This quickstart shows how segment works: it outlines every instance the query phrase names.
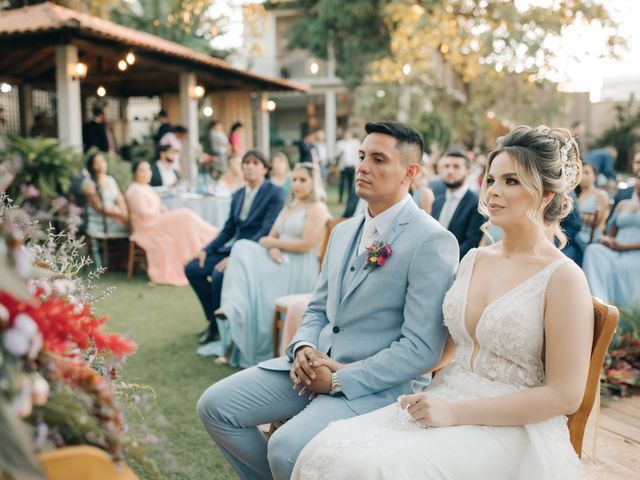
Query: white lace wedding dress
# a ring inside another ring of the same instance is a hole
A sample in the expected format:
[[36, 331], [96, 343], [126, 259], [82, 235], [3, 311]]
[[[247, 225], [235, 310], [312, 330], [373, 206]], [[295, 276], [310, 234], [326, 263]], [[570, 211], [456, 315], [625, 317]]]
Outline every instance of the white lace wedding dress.
[[[328, 479], [453, 479], [532, 480], [549, 479], [566, 480], [583, 478], [578, 459], [570, 443], [565, 415], [538, 424], [504, 427], [468, 425], [440, 428], [421, 428], [397, 403], [371, 413], [350, 419], [333, 422], [307, 445], [298, 458], [292, 478], [300, 480]], [[517, 286], [486, 307], [477, 325], [476, 334], [478, 348], [474, 356], [474, 342], [465, 327], [464, 317], [468, 291], [476, 250], [471, 250], [461, 262], [456, 280], [446, 295], [443, 306], [445, 322], [456, 344], [455, 361], [444, 369], [425, 390], [432, 395], [451, 401], [499, 396], [542, 385], [545, 379], [542, 353], [544, 338], [543, 312], [546, 287], [553, 272], [568, 259], [559, 259]]]

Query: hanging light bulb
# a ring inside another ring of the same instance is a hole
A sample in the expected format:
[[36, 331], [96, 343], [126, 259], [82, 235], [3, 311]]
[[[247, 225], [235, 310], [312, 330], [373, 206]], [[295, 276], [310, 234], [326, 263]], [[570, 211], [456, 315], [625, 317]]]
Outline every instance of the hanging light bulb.
[[101, 86], [99, 86], [96, 91], [96, 92], [99, 97], [103, 97], [105, 96], [107, 92], [105, 87]]
[[126, 62], [130, 65], [132, 65], [135, 63], [136, 59], [136, 58], [133, 52], [128, 52], [125, 58]]
[[117, 66], [119, 70], [124, 72], [128, 67], [128, 65], [126, 61], [124, 60], [120, 60], [117, 65]]

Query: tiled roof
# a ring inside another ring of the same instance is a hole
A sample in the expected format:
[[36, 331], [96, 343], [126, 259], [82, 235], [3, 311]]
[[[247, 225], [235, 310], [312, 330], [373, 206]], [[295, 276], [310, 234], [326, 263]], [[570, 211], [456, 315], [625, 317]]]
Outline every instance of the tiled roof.
[[139, 31], [96, 17], [47, 2], [45, 3], [0, 12], [0, 38], [59, 31], [76, 31], [90, 37], [101, 38], [116, 41], [134, 49], [155, 52], [189, 61], [204, 66], [263, 83], [286, 90], [296, 90], [307, 91], [309, 87], [303, 84], [288, 80], [263, 76], [244, 70], [236, 68], [224, 61], [193, 50], [176, 43], [145, 32]]

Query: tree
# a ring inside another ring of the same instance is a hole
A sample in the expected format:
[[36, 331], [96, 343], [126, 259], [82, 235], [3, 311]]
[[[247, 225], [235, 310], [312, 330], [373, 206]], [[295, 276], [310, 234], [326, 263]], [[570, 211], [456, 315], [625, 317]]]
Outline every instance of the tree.
[[122, 2], [111, 13], [112, 20], [123, 25], [150, 33], [198, 51], [221, 58], [225, 57], [229, 53], [226, 51], [214, 49], [210, 43], [213, 38], [221, 33], [221, 23], [211, 15], [210, 8], [213, 2], [209, 0], [183, 0], [170, 2], [161, 0], [137, 0], [133, 2]]
[[[554, 43], [570, 25], [598, 23], [610, 32], [607, 45], [610, 54], [616, 54], [623, 43], [615, 33], [615, 24], [602, 3], [595, 0], [557, 0], [545, 8], [527, 3], [508, 0], [385, 0], [360, 0], [349, 2], [349, 8], [342, 8], [329, 0], [304, 0], [296, 3], [306, 9], [306, 16], [295, 26], [290, 45], [309, 49], [320, 58], [326, 58], [327, 46], [333, 42], [336, 53], [337, 68], [349, 86], [360, 85], [365, 78], [375, 83], [417, 86], [436, 102], [448, 104], [457, 125], [462, 126], [463, 140], [470, 145], [478, 141], [478, 132], [486, 127], [487, 106], [496, 103], [511, 107], [504, 99], [510, 88], [517, 86], [520, 96], [518, 114], [533, 113], [531, 121], [541, 117], [536, 108], [542, 91], [552, 96], [546, 113], [551, 114], [558, 96], [545, 80], [552, 71], [556, 54]], [[366, 68], [359, 68], [358, 55], [360, 49], [365, 49]], [[509, 121], [514, 119], [509, 113], [498, 111], [493, 112]]]
[[339, 0], [301, 0], [294, 2], [273, 2], [288, 7], [293, 3], [305, 11], [305, 18], [293, 26], [289, 43], [290, 47], [300, 47], [310, 51], [319, 58], [327, 59], [329, 46], [333, 48], [336, 61], [336, 75], [343, 79], [350, 88], [354, 88], [360, 84], [372, 61], [390, 53], [390, 28], [381, 13], [389, 2], [385, 0], [351, 0], [347, 2]]
[[640, 142], [640, 107], [637, 107], [632, 94], [628, 101], [624, 104], [615, 105], [616, 115], [616, 123], [602, 133], [600, 137], [594, 141], [592, 147], [596, 148], [608, 145], [614, 145], [618, 151], [616, 163], [616, 169], [620, 171], [629, 171], [634, 149]]

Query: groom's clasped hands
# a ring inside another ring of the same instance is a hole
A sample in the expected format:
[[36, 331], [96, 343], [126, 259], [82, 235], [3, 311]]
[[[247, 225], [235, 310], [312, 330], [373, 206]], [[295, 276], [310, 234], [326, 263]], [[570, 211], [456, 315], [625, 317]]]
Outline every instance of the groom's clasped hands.
[[336, 361], [323, 352], [317, 350], [310, 346], [302, 346], [296, 350], [295, 357], [290, 373], [290, 377], [293, 383], [293, 388], [296, 389], [300, 388], [299, 395], [301, 396], [309, 394], [311, 400], [319, 394], [329, 394], [331, 387], [331, 378], [333, 373], [345, 366]]

